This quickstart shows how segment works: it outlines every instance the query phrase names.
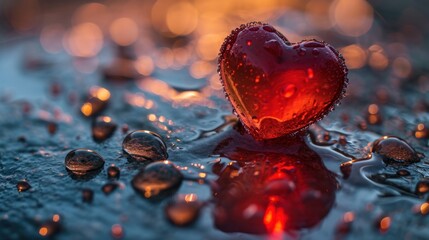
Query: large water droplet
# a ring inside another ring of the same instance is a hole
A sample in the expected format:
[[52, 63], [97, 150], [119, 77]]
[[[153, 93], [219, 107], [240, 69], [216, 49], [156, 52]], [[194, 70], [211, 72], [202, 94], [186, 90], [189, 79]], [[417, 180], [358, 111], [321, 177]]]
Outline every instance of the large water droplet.
[[276, 31], [273, 27], [269, 25], [265, 25], [264, 27], [263, 25], [263, 29], [268, 32], [275, 32]]
[[400, 138], [392, 136], [385, 136], [378, 139], [373, 143], [372, 150], [373, 153], [382, 157], [383, 161], [387, 164], [391, 163], [396, 164], [402, 164], [406, 165], [412, 163], [420, 161], [418, 155], [414, 149], [404, 140]]
[[166, 145], [159, 135], [153, 132], [145, 130], [139, 130], [129, 133], [124, 139], [122, 145], [123, 151], [129, 156], [130, 160], [145, 161], [153, 161], [164, 160], [168, 159], [167, 149]]
[[99, 154], [94, 151], [87, 149], [75, 149], [68, 153], [65, 159], [65, 165], [68, 170], [77, 175], [84, 175], [90, 172], [101, 169], [104, 164], [104, 160]]
[[112, 136], [117, 127], [117, 124], [113, 122], [111, 118], [107, 116], [100, 116], [95, 119], [92, 125], [92, 133], [93, 139], [97, 142], [99, 142], [103, 141]]
[[269, 52], [275, 56], [280, 57], [284, 54], [283, 53], [282, 48], [280, 44], [277, 40], [271, 39], [273, 40], [269, 40], [264, 43], [264, 49], [265, 49]]
[[27, 181], [23, 180], [21, 181], [19, 181], [16, 185], [17, 189], [19, 192], [23, 192], [28, 190], [32, 187], [31, 186]]
[[293, 96], [295, 94], [296, 90], [297, 90], [295, 85], [293, 84], [288, 84], [283, 90], [283, 95], [285, 98], [289, 98]]
[[180, 199], [169, 202], [166, 206], [165, 209], [165, 214], [167, 219], [173, 224], [180, 227], [188, 226], [195, 222], [199, 217], [200, 211], [202, 204], [198, 200], [192, 201], [188, 201], [185, 199]]
[[183, 175], [181, 173], [176, 167], [175, 165], [168, 161], [162, 161], [149, 164], [135, 176], [132, 180], [132, 185], [136, 192], [137, 192], [147, 199], [158, 200], [170, 196], [175, 193], [180, 186], [183, 179]]

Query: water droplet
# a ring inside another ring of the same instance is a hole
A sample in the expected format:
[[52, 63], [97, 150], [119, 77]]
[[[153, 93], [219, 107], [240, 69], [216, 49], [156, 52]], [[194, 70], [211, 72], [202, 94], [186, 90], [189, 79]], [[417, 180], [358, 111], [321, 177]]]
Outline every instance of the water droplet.
[[168, 159], [167, 149], [166, 145], [159, 135], [153, 132], [145, 130], [140, 130], [129, 133], [124, 139], [122, 145], [123, 150], [125, 154], [127, 154], [130, 160], [145, 161], [153, 161], [164, 160]]
[[183, 180], [183, 176], [179, 170], [175, 166], [175, 165], [168, 161], [162, 161], [149, 164], [135, 176], [132, 180], [132, 185], [136, 192], [137, 192], [147, 199], [158, 200], [170, 196], [175, 193], [180, 186]]
[[388, 231], [391, 225], [391, 218], [386, 216], [387, 217], [383, 217], [378, 220], [378, 225], [377, 223], [380, 232], [384, 233], [384, 232]]
[[325, 44], [321, 42], [313, 41], [309, 41], [311, 42], [307, 42], [303, 44], [304, 47], [313, 48], [320, 48], [325, 47]]
[[113, 122], [111, 118], [107, 116], [100, 116], [95, 119], [92, 124], [92, 136], [95, 141], [98, 142], [104, 141], [112, 136], [117, 127], [117, 123]]
[[188, 226], [194, 223], [199, 216], [202, 204], [198, 200], [192, 201], [186, 201], [186, 199], [179, 199], [170, 202], [166, 205], [165, 210], [165, 214], [168, 221], [176, 226], [183, 227]]
[[104, 164], [104, 160], [99, 154], [94, 151], [87, 149], [76, 149], [69, 152], [65, 158], [65, 165], [68, 170], [77, 175], [84, 175], [91, 172], [98, 170], [102, 168]]
[[111, 179], [119, 179], [120, 175], [120, 169], [116, 166], [112, 164], [112, 165], [108, 167], [107, 172], [108, 178]]
[[116, 239], [120, 239], [123, 238], [124, 234], [124, 232], [122, 226], [119, 224], [114, 224], [113, 226], [112, 224], [111, 231], [112, 237]]
[[258, 31], [259, 29], [259, 27], [258, 26], [254, 26], [254, 27], [249, 28], [249, 31]]
[[268, 32], [275, 32], [275, 29], [271, 26], [269, 25], [265, 25], [264, 27], [263, 25], [263, 29]]
[[343, 135], [341, 135], [338, 140], [338, 143], [343, 146], [347, 144], [347, 138]]
[[260, 81], [260, 76], [259, 75], [255, 77], [255, 83], [259, 83]]
[[404, 164], [404, 165], [421, 161], [414, 149], [404, 140], [397, 137], [391, 136], [384, 136], [374, 141], [372, 148], [372, 152], [380, 156], [386, 164], [392, 163], [399, 164]]
[[32, 187], [31, 186], [27, 181], [23, 180], [21, 181], [19, 181], [16, 185], [17, 189], [19, 192], [23, 192], [28, 190]]
[[252, 41], [248, 40], [247, 40], [246, 44], [248, 45], [246, 46], [251, 46], [252, 45]]
[[121, 128], [123, 134], [124, 134], [128, 133], [129, 129], [129, 126], [127, 124], [123, 124]]
[[84, 189], [82, 189], [82, 201], [86, 203], [92, 203], [94, 194], [93, 190], [86, 188]]
[[409, 176], [410, 174], [410, 172], [404, 169], [401, 169], [399, 170], [395, 173], [399, 176]]
[[295, 94], [296, 90], [297, 90], [295, 85], [293, 84], [289, 84], [284, 88], [283, 92], [283, 96], [286, 98], [289, 98], [293, 96]]
[[57, 129], [57, 124], [54, 122], [49, 122], [47, 126], [48, 133], [52, 135], [54, 135], [56, 133]]
[[38, 232], [40, 236], [48, 238], [53, 236], [61, 231], [61, 227], [62, 228], [60, 219], [61, 219], [60, 215], [56, 214], [51, 217], [53, 218], [44, 222], [40, 227]]
[[82, 104], [81, 109], [80, 108], [82, 114], [86, 117], [90, 117], [95, 116], [101, 113], [107, 106], [108, 102], [110, 98], [110, 94], [109, 90], [106, 89], [101, 87], [92, 87], [90, 90], [88, 99]]
[[417, 184], [415, 190], [416, 194], [421, 195], [425, 194], [425, 193], [429, 192], [429, 178], [422, 178]]
[[283, 51], [281, 46], [279, 42], [277, 40], [271, 39], [273, 40], [269, 40], [264, 43], [264, 49], [265, 49], [269, 52], [275, 56], [280, 57], [283, 55]]
[[312, 55], [316, 56], [320, 54], [319, 50], [315, 49], [312, 50]]
[[114, 183], [107, 183], [102, 186], [102, 190], [105, 195], [109, 195], [110, 194], [115, 190], [118, 188], [118, 183], [112, 182]]

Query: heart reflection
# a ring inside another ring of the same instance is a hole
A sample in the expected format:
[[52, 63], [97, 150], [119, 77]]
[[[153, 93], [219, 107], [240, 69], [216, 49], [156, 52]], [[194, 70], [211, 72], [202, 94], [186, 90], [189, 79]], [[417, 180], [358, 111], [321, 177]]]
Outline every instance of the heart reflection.
[[240, 130], [235, 129], [227, 132], [224, 140], [218, 144], [214, 152], [235, 161], [228, 164], [214, 166], [213, 170], [219, 176], [213, 188], [213, 193], [215, 202], [214, 215], [216, 227], [225, 232], [241, 232], [257, 234], [270, 233], [277, 233], [311, 227], [317, 224], [327, 215], [334, 203], [337, 184], [334, 174], [327, 170], [318, 154], [307, 146], [302, 136], [259, 142], [254, 140], [251, 136]]

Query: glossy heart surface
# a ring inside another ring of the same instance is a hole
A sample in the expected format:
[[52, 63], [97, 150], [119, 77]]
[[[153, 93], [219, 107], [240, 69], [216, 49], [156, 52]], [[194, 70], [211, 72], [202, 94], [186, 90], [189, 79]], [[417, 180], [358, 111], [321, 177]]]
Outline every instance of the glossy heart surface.
[[250, 134], [257, 139], [271, 139], [294, 133], [321, 119], [336, 105], [343, 96], [348, 82], [347, 71], [344, 61], [339, 52], [327, 43], [315, 40], [305, 40], [298, 43], [292, 44], [279, 32], [271, 25], [255, 22], [243, 25], [232, 32], [226, 39], [220, 51], [219, 60], [219, 72], [226, 95], [233, 107], [235, 113]]

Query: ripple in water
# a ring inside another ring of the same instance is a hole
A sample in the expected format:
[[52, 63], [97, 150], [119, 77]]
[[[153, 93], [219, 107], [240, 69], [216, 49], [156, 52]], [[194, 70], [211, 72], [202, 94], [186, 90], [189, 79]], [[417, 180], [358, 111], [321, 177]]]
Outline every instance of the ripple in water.
[[128, 156], [130, 160], [143, 161], [155, 161], [164, 160], [168, 159], [167, 149], [166, 145], [159, 135], [153, 132], [145, 130], [138, 130], [133, 132], [132, 132], [125, 137], [123, 141], [122, 146], [124, 153]]
[[158, 200], [173, 195], [181, 185], [183, 179], [183, 175], [181, 173], [176, 167], [175, 165], [168, 161], [162, 161], [149, 164], [134, 177], [131, 182], [133, 187], [135, 191], [142, 195], [145, 199]]

